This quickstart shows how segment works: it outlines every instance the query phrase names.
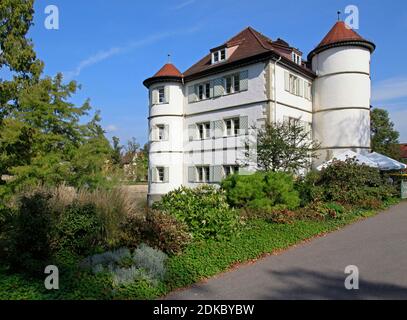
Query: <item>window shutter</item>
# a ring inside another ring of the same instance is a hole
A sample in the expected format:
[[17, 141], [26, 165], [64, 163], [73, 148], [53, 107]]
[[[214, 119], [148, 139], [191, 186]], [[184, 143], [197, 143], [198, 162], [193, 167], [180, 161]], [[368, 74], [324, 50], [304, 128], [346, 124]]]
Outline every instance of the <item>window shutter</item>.
[[169, 93], [170, 95], [170, 88], [169, 86], [165, 86], [164, 89], [164, 96], [165, 94], [164, 101], [165, 103], [169, 103], [170, 98]]
[[164, 139], [162, 140], [168, 141], [169, 139], [169, 125], [165, 125], [164, 134]]
[[289, 125], [289, 120], [290, 118], [288, 116], [284, 116], [283, 119], [283, 123], [287, 125], [288, 123]]
[[191, 184], [192, 183], [196, 182], [196, 169], [193, 165], [192, 167], [188, 167], [188, 180]]
[[157, 182], [158, 178], [157, 180], [157, 168], [155, 167], [151, 169], [152, 177], [152, 181], [153, 183]]
[[249, 127], [249, 123], [248, 116], [241, 116], [239, 120], [240, 124], [240, 128], [243, 132], [245, 134], [249, 133], [248, 132]]
[[303, 97], [304, 95], [304, 81], [303, 79], [299, 79], [299, 96]]
[[196, 124], [191, 124], [193, 125], [189, 125], [188, 130], [189, 137], [189, 141], [192, 141], [196, 139], [196, 130], [197, 132]]
[[152, 105], [154, 105], [158, 104], [158, 90], [156, 89], [155, 88], [152, 92]]
[[223, 95], [224, 93], [224, 79], [222, 78], [218, 78], [213, 81], [214, 85], [214, 97], [218, 97]]
[[214, 81], [210, 81], [210, 98], [213, 98], [214, 96]]
[[248, 71], [246, 70], [247, 71], [242, 71], [240, 74], [240, 91], [244, 91], [248, 90]]
[[211, 182], [218, 183], [222, 181], [223, 177], [223, 167], [221, 166], [211, 166], [210, 169], [210, 176]]
[[196, 86], [188, 86], [188, 101], [189, 103], [196, 102], [197, 100]]
[[290, 91], [290, 81], [289, 72], [285, 71], [284, 73], [285, 77], [285, 89], [286, 91]]
[[308, 82], [306, 81], [304, 81], [304, 87], [303, 85], [304, 89], [304, 98], [309, 99]]
[[162, 182], [167, 183], [169, 182], [169, 167], [165, 167], [164, 170], [164, 181]]
[[214, 121], [214, 137], [216, 138], [223, 137], [224, 135], [224, 121], [222, 120], [216, 120], [218, 121]]

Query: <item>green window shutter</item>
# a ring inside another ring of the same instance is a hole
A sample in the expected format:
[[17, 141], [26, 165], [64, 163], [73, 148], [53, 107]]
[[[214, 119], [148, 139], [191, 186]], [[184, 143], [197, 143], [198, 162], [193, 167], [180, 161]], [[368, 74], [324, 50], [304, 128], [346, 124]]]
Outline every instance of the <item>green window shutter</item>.
[[169, 181], [169, 167], [165, 167], [164, 170], [164, 183], [168, 183]]
[[224, 136], [224, 121], [222, 120], [216, 120], [218, 121], [214, 121], [214, 136], [215, 138], [219, 138]]
[[240, 124], [240, 128], [244, 133], [245, 134], [249, 133], [248, 132], [249, 127], [249, 123], [248, 116], [241, 116], [239, 120]]
[[165, 86], [164, 88], [164, 92], [165, 98], [164, 96], [165, 103], [169, 103], [170, 101], [170, 88], [169, 86]]
[[222, 181], [223, 177], [223, 166], [211, 166], [210, 169], [210, 174], [211, 182], [218, 183]]
[[196, 169], [193, 165], [192, 167], [188, 167], [188, 182], [192, 183], [196, 182]]
[[222, 78], [218, 78], [213, 81], [214, 89], [214, 97], [218, 97], [223, 95], [224, 93], [224, 79]]
[[188, 86], [188, 102], [190, 103], [195, 102], [197, 101], [197, 97], [196, 86]]
[[247, 91], [248, 89], [248, 71], [246, 70], [247, 71], [242, 71], [240, 74], [240, 91]]
[[285, 84], [285, 89], [286, 91], [290, 91], [290, 81], [289, 72], [285, 71], [284, 73], [285, 79], [284, 86]]
[[197, 131], [196, 124], [191, 124], [193, 125], [189, 125], [188, 128], [189, 141], [197, 140], [196, 139], [196, 135]]

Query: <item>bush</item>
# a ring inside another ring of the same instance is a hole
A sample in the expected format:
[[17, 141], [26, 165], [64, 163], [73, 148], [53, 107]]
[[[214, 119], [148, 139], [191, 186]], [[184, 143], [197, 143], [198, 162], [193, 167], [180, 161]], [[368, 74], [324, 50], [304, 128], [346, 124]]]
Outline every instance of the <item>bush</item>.
[[236, 208], [247, 208], [257, 210], [263, 210], [270, 211], [274, 209], [288, 209], [292, 210], [298, 207], [300, 203], [299, 194], [294, 188], [294, 181], [292, 175], [281, 172], [258, 172], [251, 175], [233, 175], [226, 178], [221, 184], [222, 188], [226, 193], [227, 199], [230, 205]]
[[95, 206], [91, 204], [82, 205], [76, 202], [71, 205], [60, 215], [59, 220], [56, 224], [54, 233], [53, 246], [56, 251], [62, 250], [66, 250], [79, 255], [83, 255], [91, 253], [97, 245], [102, 244], [102, 223], [97, 214]]
[[239, 218], [237, 212], [231, 209], [226, 201], [226, 197], [223, 191], [219, 190], [212, 186], [206, 185], [193, 189], [182, 187], [165, 195], [160, 201], [154, 204], [155, 209], [171, 214], [179, 220], [186, 223], [189, 229], [193, 234], [195, 238], [202, 239], [220, 239], [227, 238], [233, 234], [237, 227], [239, 222]]
[[14, 271], [23, 272], [38, 276], [43, 274], [44, 269], [52, 255], [51, 239], [52, 223], [52, 211], [49, 205], [50, 194], [40, 192], [36, 192], [31, 195], [24, 195], [19, 199], [16, 213], [13, 217], [9, 217], [7, 228], [3, 237], [2, 247], [5, 260]]
[[136, 249], [133, 256], [133, 260], [135, 264], [135, 266], [146, 271], [152, 279], [156, 279], [161, 280], [163, 279], [166, 271], [165, 267], [165, 263], [167, 259], [167, 255], [160, 250], [154, 249], [145, 244], [141, 244], [139, 248]]
[[397, 191], [381, 173], [378, 169], [359, 164], [353, 159], [348, 159], [345, 161], [333, 161], [333, 163], [319, 172], [314, 171], [309, 173], [303, 178], [296, 183], [296, 188], [299, 192], [301, 196], [301, 204], [304, 206], [312, 202], [337, 202], [345, 204], [357, 205], [367, 199], [375, 199], [379, 201], [385, 201], [398, 195]]
[[145, 215], [130, 216], [123, 224], [122, 239], [122, 244], [131, 248], [136, 248], [140, 243], [145, 243], [155, 248], [157, 248], [171, 255], [176, 254], [180, 254], [192, 238], [189, 232], [188, 227], [185, 223], [178, 220], [173, 216], [169, 214], [155, 210], [148, 210]]
[[316, 220], [318, 221], [330, 219], [341, 219], [345, 217], [348, 213], [348, 211], [345, 207], [338, 203], [332, 202], [328, 203], [318, 202], [313, 202], [301, 209], [296, 213], [296, 218], [304, 220]]

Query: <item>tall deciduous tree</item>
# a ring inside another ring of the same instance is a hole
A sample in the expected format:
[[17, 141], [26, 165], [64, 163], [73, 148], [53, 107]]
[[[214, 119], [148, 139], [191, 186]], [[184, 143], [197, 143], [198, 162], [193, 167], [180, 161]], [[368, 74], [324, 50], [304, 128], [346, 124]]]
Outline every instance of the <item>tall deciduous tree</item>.
[[399, 134], [394, 128], [394, 124], [390, 120], [388, 111], [378, 108], [374, 108], [371, 113], [371, 143], [372, 151], [380, 153], [395, 159], [399, 161], [401, 157], [399, 143]]
[[285, 122], [269, 123], [260, 128], [253, 127], [252, 131], [255, 137], [250, 137], [247, 142], [247, 149], [245, 163], [249, 164], [256, 160], [258, 169], [266, 171], [279, 171], [297, 173], [301, 170], [310, 168], [312, 159], [315, 155], [315, 151], [319, 145], [311, 139], [311, 135], [310, 128], [306, 128], [301, 121], [296, 120], [289, 123]]

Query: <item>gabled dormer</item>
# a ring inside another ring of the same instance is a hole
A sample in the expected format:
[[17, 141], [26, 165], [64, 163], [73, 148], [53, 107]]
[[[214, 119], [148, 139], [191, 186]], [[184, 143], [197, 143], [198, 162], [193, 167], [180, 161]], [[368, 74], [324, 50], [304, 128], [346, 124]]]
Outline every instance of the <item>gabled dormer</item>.
[[228, 51], [226, 46], [222, 46], [212, 49], [211, 50], [211, 64], [214, 64], [222, 62], [227, 60], [228, 56]]

